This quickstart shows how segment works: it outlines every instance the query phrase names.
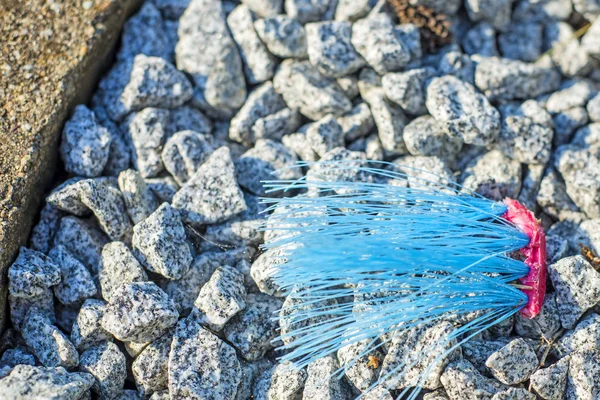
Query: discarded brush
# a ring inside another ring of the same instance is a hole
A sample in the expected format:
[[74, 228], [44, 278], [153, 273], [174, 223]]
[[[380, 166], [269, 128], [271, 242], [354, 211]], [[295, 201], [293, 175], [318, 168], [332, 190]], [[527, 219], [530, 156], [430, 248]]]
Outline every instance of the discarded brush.
[[[360, 359], [366, 357], [395, 340], [407, 337], [418, 328], [440, 326], [429, 342], [417, 351], [418, 356], [406, 358], [393, 369], [384, 371], [367, 391], [377, 387], [402, 389], [401, 395], [413, 400], [422, 388], [429, 388], [428, 377], [463, 343], [479, 333], [519, 312], [526, 317], [533, 318], [540, 312], [545, 291], [546, 258], [545, 235], [533, 214], [515, 200], [491, 201], [431, 174], [394, 164], [383, 163], [384, 169], [373, 168], [369, 161], [337, 162], [303, 164], [312, 167], [307, 177], [292, 181], [281, 180], [264, 182], [269, 193], [296, 190], [304, 193], [296, 196], [264, 199], [272, 212], [264, 229], [268, 231], [265, 249], [278, 258], [269, 272], [270, 278], [289, 296], [280, 313], [284, 358], [300, 368], [317, 359], [334, 353], [345, 346], [364, 340], [368, 343], [356, 358], [335, 372], [340, 375]], [[523, 260], [510, 257], [518, 250]]]

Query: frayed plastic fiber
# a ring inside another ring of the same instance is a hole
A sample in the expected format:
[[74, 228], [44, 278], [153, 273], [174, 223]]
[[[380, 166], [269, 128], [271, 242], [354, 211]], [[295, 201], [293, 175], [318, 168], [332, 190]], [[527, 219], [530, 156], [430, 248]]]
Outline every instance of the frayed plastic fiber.
[[[530, 237], [502, 216], [509, 210], [505, 204], [488, 200], [430, 173], [394, 164], [380, 163], [384, 169], [374, 168], [366, 161], [336, 162], [301, 164], [311, 168], [308, 175], [293, 181], [279, 180], [264, 182], [267, 192], [302, 193], [295, 196], [263, 199], [271, 213], [265, 225], [268, 241], [263, 247], [279, 258], [268, 272], [272, 280], [289, 297], [280, 313], [284, 355], [282, 360], [291, 361], [300, 369], [319, 358], [335, 353], [344, 346], [367, 339], [370, 344], [350, 364], [415, 328], [450, 321], [456, 328], [429, 345], [377, 381], [372, 387], [392, 387], [408, 373], [412, 373], [425, 356], [431, 365], [412, 378], [402, 392], [414, 400], [434, 366], [442, 362], [464, 341], [519, 312], [528, 302], [528, 296], [511, 283], [528, 275], [530, 269], [524, 262], [510, 258], [509, 254], [528, 246]], [[342, 366], [335, 374], [344, 374]]]

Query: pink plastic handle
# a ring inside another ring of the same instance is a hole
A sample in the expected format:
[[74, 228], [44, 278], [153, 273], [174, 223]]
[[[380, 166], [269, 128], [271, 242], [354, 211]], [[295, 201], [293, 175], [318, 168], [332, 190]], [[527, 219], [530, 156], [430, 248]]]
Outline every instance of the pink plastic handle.
[[532, 288], [522, 290], [528, 297], [528, 303], [521, 311], [522, 315], [531, 319], [538, 315], [543, 305], [546, 288], [546, 241], [545, 234], [541, 225], [540, 221], [536, 219], [535, 215], [522, 204], [515, 200], [507, 198], [503, 203], [508, 207], [508, 211], [502, 217], [511, 222], [529, 236], [530, 240], [529, 244], [519, 251], [526, 257], [525, 262], [530, 268], [529, 274], [519, 280], [522, 284]]

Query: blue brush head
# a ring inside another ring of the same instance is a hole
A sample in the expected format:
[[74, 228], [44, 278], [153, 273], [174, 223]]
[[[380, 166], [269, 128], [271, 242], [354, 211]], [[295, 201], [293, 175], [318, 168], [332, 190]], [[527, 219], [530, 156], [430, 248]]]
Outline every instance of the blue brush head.
[[[483, 198], [435, 175], [394, 164], [383, 163], [384, 169], [374, 168], [366, 161], [336, 162], [301, 164], [310, 168], [308, 175], [293, 181], [269, 181], [264, 183], [268, 192], [303, 192], [297, 196], [262, 199], [271, 214], [264, 228], [268, 233], [264, 249], [277, 259], [269, 273], [274, 282], [288, 295], [280, 314], [283, 359], [292, 361], [299, 369], [319, 358], [335, 353], [343, 347], [362, 341], [369, 344], [345, 368], [378, 349], [417, 330], [427, 330], [445, 323], [453, 327], [421, 347], [416, 357], [404, 359], [402, 363], [384, 374], [373, 386], [400, 389], [414, 399], [422, 387], [427, 387], [430, 372], [444, 363], [462, 342], [517, 313], [528, 301], [527, 295], [509, 283], [527, 275], [530, 267], [507, 255], [528, 245], [529, 237], [502, 217], [507, 208], [502, 204]], [[468, 322], [458, 325], [458, 318]]]

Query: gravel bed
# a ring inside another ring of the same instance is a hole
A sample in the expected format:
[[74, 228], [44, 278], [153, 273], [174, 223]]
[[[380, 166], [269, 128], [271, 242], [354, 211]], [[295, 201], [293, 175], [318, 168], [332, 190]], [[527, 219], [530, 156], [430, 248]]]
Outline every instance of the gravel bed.
[[[77, 106], [64, 128], [59, 152], [68, 178], [49, 192], [35, 229], [8, 272], [11, 327], [0, 340], [0, 399], [211, 399], [238, 400], [353, 399], [437, 338], [455, 329], [451, 321], [415, 328], [351, 365], [368, 343], [357, 342], [298, 371], [278, 362], [278, 335], [292, 329], [284, 309], [292, 303], [268, 277], [268, 268], [286, 256], [258, 248], [273, 232], [257, 230], [266, 220], [259, 197], [269, 195], [259, 181], [266, 179], [293, 179], [319, 170], [285, 169], [303, 160], [385, 160], [436, 173], [492, 199], [516, 198], [534, 210], [548, 233], [549, 286], [542, 314], [530, 321], [518, 315], [480, 334], [432, 366], [421, 398], [428, 400], [498, 400], [502, 399], [589, 400], [600, 399], [600, 7], [595, 0], [411, 0], [405, 2], [445, 16], [452, 23], [453, 41], [433, 52], [421, 41], [422, 30], [410, 23], [401, 23], [382, 0], [147, 0], [125, 26], [114, 66], [105, 74], [89, 104]], [[389, 379], [365, 395], [364, 399], [392, 399], [429, 366], [435, 355], [425, 355], [402, 379]], [[588, 22], [592, 25], [581, 38], [573, 34]], [[339, 379], [330, 375], [341, 366], [346, 373]], [[339, 179], [361, 179], [350, 171]], [[272, 319], [283, 306], [280, 321]]]

